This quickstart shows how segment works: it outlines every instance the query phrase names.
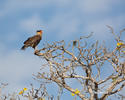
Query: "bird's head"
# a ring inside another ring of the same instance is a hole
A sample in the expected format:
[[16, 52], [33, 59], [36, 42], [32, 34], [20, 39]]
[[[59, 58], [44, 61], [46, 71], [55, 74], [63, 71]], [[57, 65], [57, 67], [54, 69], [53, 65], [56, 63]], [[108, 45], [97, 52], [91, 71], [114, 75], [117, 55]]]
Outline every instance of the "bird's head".
[[37, 30], [36, 34], [37, 32], [37, 36], [38, 35], [42, 36], [43, 31], [41, 30]]

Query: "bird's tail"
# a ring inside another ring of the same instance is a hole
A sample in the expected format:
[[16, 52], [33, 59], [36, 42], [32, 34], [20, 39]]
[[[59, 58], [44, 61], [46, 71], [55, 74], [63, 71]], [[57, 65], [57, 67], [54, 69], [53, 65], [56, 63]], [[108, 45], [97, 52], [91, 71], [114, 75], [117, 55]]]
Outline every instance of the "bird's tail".
[[21, 50], [24, 50], [28, 47], [24, 45], [25, 46], [22, 46]]

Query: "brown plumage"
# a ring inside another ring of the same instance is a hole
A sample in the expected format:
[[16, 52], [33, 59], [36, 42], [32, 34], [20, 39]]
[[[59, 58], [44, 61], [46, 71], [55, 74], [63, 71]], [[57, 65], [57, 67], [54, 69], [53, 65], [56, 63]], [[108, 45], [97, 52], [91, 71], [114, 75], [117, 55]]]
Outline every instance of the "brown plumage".
[[36, 32], [37, 34], [33, 36], [28, 38], [24, 43], [24, 46], [20, 49], [24, 50], [28, 47], [31, 47], [35, 49], [36, 47], [39, 43], [42, 38], [42, 30], [39, 30]]

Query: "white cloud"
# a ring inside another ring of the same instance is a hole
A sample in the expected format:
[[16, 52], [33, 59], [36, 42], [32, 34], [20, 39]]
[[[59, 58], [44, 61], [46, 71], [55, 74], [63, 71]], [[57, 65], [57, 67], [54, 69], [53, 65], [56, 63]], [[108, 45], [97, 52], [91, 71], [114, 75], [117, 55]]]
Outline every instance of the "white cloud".
[[[20, 20], [19, 25], [21, 28], [22, 29], [29, 32], [29, 33], [38, 30], [36, 29], [41, 29], [49, 31], [47, 32], [54, 35], [59, 39], [68, 38], [72, 37], [70, 36], [76, 33], [81, 22], [80, 19], [79, 20], [76, 16], [75, 17], [73, 13], [57, 13], [52, 17], [50, 18], [48, 22], [43, 21], [42, 17], [41, 17], [38, 15], [34, 14], [34, 15], [29, 17], [22, 20]], [[55, 31], [56, 31], [56, 33], [51, 33]]]
[[70, 3], [70, 1], [62, 0], [36, 0], [38, 1], [34, 0], [13, 0], [5, 2], [2, 7], [3, 7], [0, 11], [0, 17], [4, 17], [5, 16], [13, 13], [14, 12], [19, 12], [28, 10], [33, 9], [34, 10], [35, 9], [39, 10], [43, 10], [47, 7], [50, 7], [50, 5], [58, 6], [61, 7], [59, 6], [64, 6]]
[[24, 19], [19, 22], [19, 25], [21, 28], [22, 29], [29, 32], [36, 31], [38, 29], [44, 29], [44, 24], [42, 20], [41, 21], [42, 17], [41, 19], [38, 15], [34, 14], [34, 15], [28, 18]]
[[112, 6], [115, 4], [118, 4], [119, 2], [120, 1], [108, 0], [84, 0], [80, 2], [78, 2], [79, 7], [86, 13], [91, 13], [102, 12], [106, 12], [112, 10]]
[[51, 20], [48, 25], [48, 29], [52, 31], [56, 31], [57, 34], [56, 35], [58, 39], [61, 39], [66, 38], [64, 39], [69, 38], [72, 37], [70, 36], [76, 33], [80, 24], [80, 20], [76, 17], [72, 15], [74, 14], [70, 13], [66, 13], [68, 14], [61, 13], [63, 14], [58, 13], [58, 14], [54, 16]]
[[13, 42], [17, 41], [20, 37], [18, 33], [14, 32], [10, 32], [9, 34], [5, 36], [6, 40], [6, 43], [8, 41], [9, 42]]
[[[0, 76], [1, 82], [5, 82], [9, 83], [11, 87], [14, 86], [14, 88], [18, 88], [18, 86], [21, 87], [21, 84], [27, 83], [30, 84], [29, 82], [32, 82], [32, 80], [30, 80], [32, 77], [33, 72], [35, 74], [40, 71], [40, 68], [43, 62], [42, 62], [40, 58], [33, 55], [34, 54], [30, 52], [16, 51], [16, 50], [12, 52], [8, 52], [6, 55], [2, 55], [0, 58]], [[11, 89], [13, 89], [12, 87]]]
[[34, 9], [38, 8], [41, 9], [47, 6], [48, 4], [48, 2], [44, 0], [36, 0], [38, 1], [32, 0], [13, 0], [5, 2], [5, 4], [4, 4], [2, 9], [0, 11], [0, 17], [4, 17], [5, 16], [13, 13], [14, 12], [19, 12], [24, 11], [30, 9]]
[[13, 12], [17, 12], [33, 9], [33, 10], [36, 9], [43, 10], [50, 7], [52, 4], [54, 8], [55, 7], [63, 7], [69, 9], [73, 6], [76, 10], [77, 11], [82, 10], [80, 11], [84, 11], [81, 13], [91, 13], [100, 12], [111, 11], [113, 9], [113, 5], [121, 3], [121, 1], [119, 0], [120, 1], [108, 0], [81, 0], [77, 1], [67, 0], [36, 0], [38, 1], [32, 0], [10, 0], [12, 1], [7, 1], [3, 6], [3, 7], [0, 11], [0, 15], [1, 17], [4, 16], [9, 13], [10, 15]]
[[90, 32], [90, 31], [94, 32], [94, 37], [96, 37], [96, 39], [102, 39], [100, 40], [104, 39], [102, 40], [107, 39], [108, 39], [112, 38], [110, 32], [111, 32], [109, 28], [108, 30], [108, 27], [105, 25], [108, 25], [112, 27], [117, 34], [118, 34], [117, 31], [118, 33], [121, 29], [125, 28], [123, 26], [125, 22], [123, 19], [124, 19], [125, 15], [120, 15], [122, 16], [118, 16], [111, 18], [113, 17], [109, 18], [105, 18], [100, 20], [96, 20], [92, 22], [91, 22], [87, 25], [86, 26], [86, 30]]
[[2, 55], [2, 53], [6, 48], [4, 44], [0, 42], [0, 53], [1, 51], [0, 55]]

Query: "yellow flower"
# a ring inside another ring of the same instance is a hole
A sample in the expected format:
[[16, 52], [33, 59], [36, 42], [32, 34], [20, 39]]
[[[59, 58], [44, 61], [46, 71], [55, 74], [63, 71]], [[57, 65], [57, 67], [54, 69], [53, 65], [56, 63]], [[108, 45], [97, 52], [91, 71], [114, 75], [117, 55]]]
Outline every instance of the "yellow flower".
[[117, 45], [117, 47], [119, 47], [124, 44], [122, 42], [118, 42]]
[[26, 89], [28, 88], [23, 88], [24, 91], [28, 90]]
[[20, 95], [24, 93], [24, 91], [20, 91], [19, 94]]
[[19, 94], [20, 95], [24, 93], [25, 90], [26, 92], [27, 88], [22, 88], [24, 89], [20, 91]]
[[77, 89], [75, 89], [75, 93], [71, 93], [72, 96], [74, 96], [74, 95], [79, 93], [81, 92]]
[[116, 50], [117, 48], [117, 50], [121, 50], [121, 49], [125, 48], [125, 44], [120, 42], [118, 43], [117, 44]]
[[77, 94], [81, 92], [77, 89], [76, 88], [75, 94]]
[[73, 96], [76, 94], [72, 93], [70, 94]]

